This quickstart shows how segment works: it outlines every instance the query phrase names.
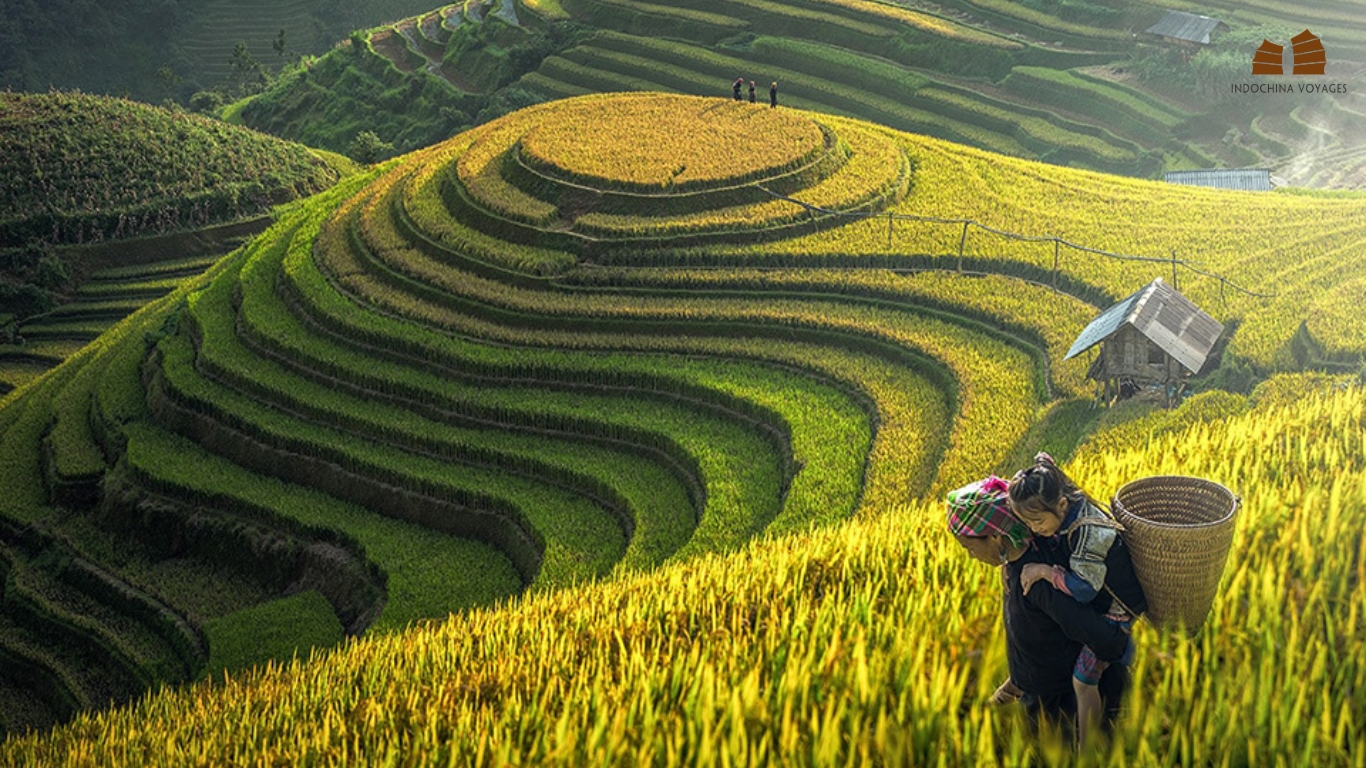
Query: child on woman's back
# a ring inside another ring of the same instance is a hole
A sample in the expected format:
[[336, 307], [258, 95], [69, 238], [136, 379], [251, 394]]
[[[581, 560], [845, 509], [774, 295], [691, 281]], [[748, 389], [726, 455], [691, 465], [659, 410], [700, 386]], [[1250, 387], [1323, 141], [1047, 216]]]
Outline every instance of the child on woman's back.
[[[1128, 629], [1136, 615], [1129, 611], [1146, 611], [1146, 604], [1118, 530], [1123, 528], [1099, 508], [1058, 468], [1047, 453], [1036, 455], [1034, 465], [1016, 474], [1009, 484], [1008, 497], [1012, 510], [1038, 536], [1062, 535], [1070, 546], [1069, 568], [1032, 564], [1025, 567], [1022, 577], [1026, 592], [1035, 581], [1046, 580], [1060, 591], [1083, 603], [1094, 603], [1098, 610], [1105, 610], [1106, 618]], [[1102, 715], [1098, 682], [1109, 664], [1097, 658], [1089, 647], [1083, 647], [1074, 667], [1074, 689], [1077, 701], [1078, 737], [1083, 744]], [[1128, 654], [1121, 664], [1130, 661]], [[1107, 575], [1112, 585], [1107, 587]]]

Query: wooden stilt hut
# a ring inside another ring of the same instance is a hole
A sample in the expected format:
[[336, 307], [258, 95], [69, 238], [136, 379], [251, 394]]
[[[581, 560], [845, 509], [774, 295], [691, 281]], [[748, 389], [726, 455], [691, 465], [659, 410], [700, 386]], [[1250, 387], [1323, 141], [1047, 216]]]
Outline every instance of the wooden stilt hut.
[[1223, 325], [1158, 277], [1143, 288], [1103, 312], [1091, 322], [1076, 340], [1064, 359], [1070, 359], [1098, 345], [1102, 348], [1088, 370], [1088, 378], [1101, 382], [1106, 402], [1130, 395], [1154, 385], [1161, 385], [1168, 405], [1178, 400], [1185, 388], [1188, 377], [1200, 371], [1223, 331]]

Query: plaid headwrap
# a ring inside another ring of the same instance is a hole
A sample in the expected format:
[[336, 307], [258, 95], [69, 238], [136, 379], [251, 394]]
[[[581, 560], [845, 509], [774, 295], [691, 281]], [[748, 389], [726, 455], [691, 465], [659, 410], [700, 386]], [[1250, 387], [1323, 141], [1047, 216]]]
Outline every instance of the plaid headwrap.
[[983, 537], [993, 534], [1003, 535], [1015, 546], [1022, 546], [1031, 536], [1031, 530], [1010, 511], [1007, 494], [1008, 484], [1004, 479], [993, 475], [948, 493], [946, 498], [948, 509], [948, 524], [950, 532], [957, 536]]

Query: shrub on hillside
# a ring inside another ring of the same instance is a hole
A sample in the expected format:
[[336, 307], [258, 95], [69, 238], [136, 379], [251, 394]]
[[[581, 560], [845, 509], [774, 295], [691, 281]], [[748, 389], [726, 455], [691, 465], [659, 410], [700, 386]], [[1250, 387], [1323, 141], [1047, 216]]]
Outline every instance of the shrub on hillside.
[[348, 155], [354, 160], [363, 164], [372, 164], [393, 155], [394, 145], [381, 139], [375, 132], [368, 130], [363, 130], [358, 132], [352, 141], [348, 150]]
[[10, 314], [16, 322], [21, 322], [25, 319], [51, 310], [56, 305], [50, 293], [34, 285], [16, 285], [0, 280], [0, 306], [5, 314]]
[[61, 291], [69, 285], [72, 277], [70, 267], [60, 259], [54, 256], [46, 256], [39, 261], [30, 279], [32, 283], [42, 289], [53, 291]]
[[189, 104], [190, 109], [194, 112], [209, 115], [216, 115], [226, 103], [224, 95], [220, 91], [209, 90], [196, 92], [190, 99]]
[[482, 124], [511, 113], [528, 106], [539, 103], [544, 99], [522, 88], [514, 86], [499, 91], [490, 99], [487, 105], [478, 114], [475, 119], [477, 124]]

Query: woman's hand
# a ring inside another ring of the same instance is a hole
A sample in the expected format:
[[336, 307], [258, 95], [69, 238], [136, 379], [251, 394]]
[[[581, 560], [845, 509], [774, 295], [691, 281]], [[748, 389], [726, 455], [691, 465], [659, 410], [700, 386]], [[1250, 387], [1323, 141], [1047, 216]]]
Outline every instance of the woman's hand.
[[1022, 590], [1024, 594], [1028, 594], [1030, 589], [1036, 582], [1041, 581], [1051, 583], [1051, 579], [1053, 572], [1052, 566], [1036, 563], [1031, 563], [1024, 566], [1022, 570], [1021, 579]]
[[1023, 695], [1023, 691], [1016, 686], [1010, 678], [1007, 678], [996, 690], [989, 699], [992, 704], [1001, 705], [1012, 703], [1018, 701]]

